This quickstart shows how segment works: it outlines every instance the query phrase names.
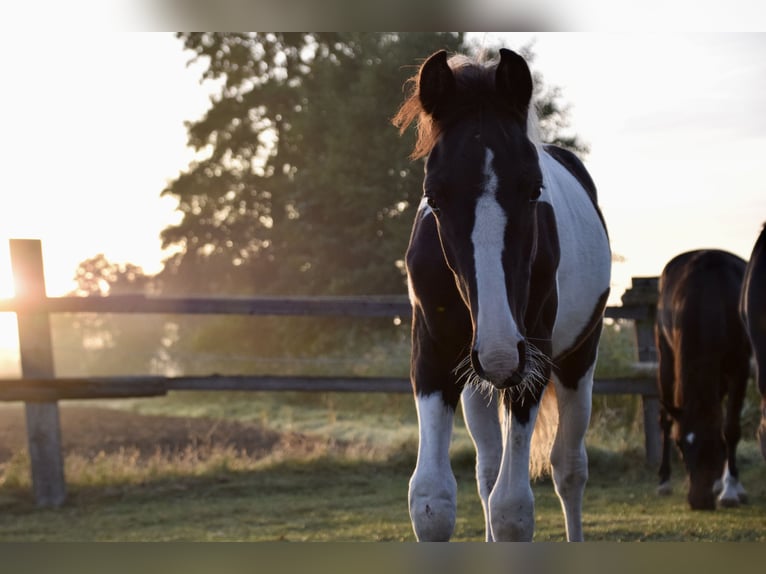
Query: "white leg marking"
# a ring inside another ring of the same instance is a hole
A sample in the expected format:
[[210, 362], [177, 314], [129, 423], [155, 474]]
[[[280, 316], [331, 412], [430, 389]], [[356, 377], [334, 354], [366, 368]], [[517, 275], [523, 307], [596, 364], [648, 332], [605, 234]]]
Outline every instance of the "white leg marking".
[[512, 316], [508, 302], [506, 285], [502, 262], [502, 257], [507, 219], [504, 211], [496, 199], [497, 185], [497, 177], [492, 168], [493, 153], [487, 148], [485, 160], [485, 190], [477, 202], [474, 227], [471, 237], [474, 251], [478, 312], [476, 319], [476, 342], [478, 358], [488, 377], [505, 379], [515, 371], [519, 362], [517, 345], [522, 339], [518, 328]]
[[657, 495], [662, 496], [667, 496], [672, 494], [672, 485], [669, 480], [659, 484], [656, 490]]
[[583, 541], [582, 518], [582, 503], [585, 486], [588, 476], [588, 467], [585, 443], [585, 434], [590, 420], [593, 377], [595, 362], [580, 380], [576, 391], [565, 388], [554, 374], [559, 410], [559, 424], [551, 455], [552, 472], [555, 487], [564, 511], [568, 541]]
[[730, 474], [727, 462], [724, 472], [721, 483], [722, 490], [718, 499], [718, 503], [723, 507], [735, 507], [747, 501], [747, 494], [742, 484]]
[[417, 464], [409, 484], [409, 505], [410, 515], [416, 537], [421, 541], [447, 541], [451, 536], [455, 526], [457, 489], [456, 481], [451, 469], [449, 458], [449, 448], [452, 434], [454, 411], [444, 403], [440, 394], [436, 393], [428, 396], [416, 396], [416, 402], [419, 425], [419, 442]]
[[476, 473], [477, 486], [485, 517], [485, 525], [486, 541], [493, 541], [490, 522], [489, 505], [489, 497], [498, 476], [502, 454], [502, 435], [500, 429], [497, 392], [493, 394], [492, 398], [487, 398], [475, 387], [468, 386], [463, 392], [461, 396], [464, 418], [477, 452]]
[[497, 481], [489, 498], [490, 520], [494, 541], [532, 541], [534, 530], [534, 498], [530, 483], [529, 467], [530, 445], [538, 410], [536, 406], [530, 409], [530, 419], [526, 424], [522, 424], [509, 413], [504, 422], [504, 451]]

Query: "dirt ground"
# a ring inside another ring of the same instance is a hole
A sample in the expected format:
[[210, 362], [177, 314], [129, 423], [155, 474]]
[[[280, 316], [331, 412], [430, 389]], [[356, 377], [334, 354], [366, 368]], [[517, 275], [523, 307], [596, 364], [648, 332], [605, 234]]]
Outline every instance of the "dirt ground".
[[[297, 433], [278, 433], [264, 428], [257, 424], [218, 420], [140, 415], [129, 412], [103, 408], [74, 405], [60, 406], [62, 443], [65, 455], [76, 453], [86, 457], [117, 452], [122, 449], [137, 450], [141, 457], [150, 457], [159, 451], [168, 455], [194, 448], [200, 448], [207, 451], [220, 447], [231, 447], [248, 456], [257, 459], [265, 456], [276, 450], [297, 455], [308, 455], [320, 449], [343, 451], [345, 446], [338, 444], [328, 445], [326, 440]], [[23, 405], [16, 408], [5, 408], [0, 411], [0, 463], [7, 461], [14, 453], [26, 448], [26, 425]]]

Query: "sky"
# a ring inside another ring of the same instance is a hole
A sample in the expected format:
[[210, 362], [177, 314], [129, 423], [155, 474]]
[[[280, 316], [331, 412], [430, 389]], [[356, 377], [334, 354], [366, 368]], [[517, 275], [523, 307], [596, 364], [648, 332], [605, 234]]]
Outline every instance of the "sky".
[[[633, 276], [658, 276], [667, 260], [686, 250], [709, 247], [728, 250], [747, 260], [766, 216], [766, 34], [550, 33], [542, 34], [513, 34], [505, 37], [510, 45], [520, 46], [534, 40], [534, 68], [542, 73], [546, 83], [561, 87], [563, 99], [570, 104], [571, 129], [591, 146], [585, 162], [599, 190], [600, 205], [609, 230], [613, 251], [625, 260], [613, 265], [613, 291], [610, 303], [615, 304]], [[489, 42], [492, 38], [479, 35], [481, 41]]]
[[[177, 219], [174, 199], [159, 197], [167, 182], [178, 174], [194, 156], [187, 146], [184, 122], [199, 117], [209, 105], [209, 94], [199, 82], [200, 68], [186, 67], [190, 57], [172, 34], [146, 33], [53, 33], [49, 35], [1, 36], [0, 43], [5, 77], [0, 119], [3, 130], [0, 151], [4, 166], [0, 178], [4, 206], [0, 214], [0, 297], [10, 296], [7, 237], [41, 238], [49, 296], [63, 295], [73, 287], [72, 278], [79, 262], [102, 252], [112, 261], [137, 263], [150, 273], [161, 269], [159, 231]], [[13, 53], [24, 53], [22, 59], [7, 56]]]
[[[570, 128], [591, 146], [585, 162], [596, 183], [614, 251], [624, 260], [613, 265], [613, 305], [634, 276], [658, 275], [669, 258], [688, 249], [717, 246], [747, 258], [766, 215], [766, 34], [597, 33], [481, 34], [472, 35], [481, 45], [519, 48], [533, 41], [534, 69], [541, 71], [546, 84], [560, 87], [563, 100], [570, 105]], [[184, 122], [198, 118], [207, 108], [214, 85], [200, 83], [201, 66], [188, 64], [191, 56], [170, 33], [59, 31], [36, 35], [7, 33], [0, 38], [0, 51], [4, 73], [0, 146], [3, 168], [0, 172], [0, 298], [13, 295], [6, 238], [41, 238], [49, 296], [60, 296], [73, 288], [72, 278], [79, 262], [102, 252], [112, 262], [132, 262], [153, 273], [161, 268], [160, 230], [178, 219], [173, 198], [160, 198], [160, 192], [194, 157], [187, 146]]]

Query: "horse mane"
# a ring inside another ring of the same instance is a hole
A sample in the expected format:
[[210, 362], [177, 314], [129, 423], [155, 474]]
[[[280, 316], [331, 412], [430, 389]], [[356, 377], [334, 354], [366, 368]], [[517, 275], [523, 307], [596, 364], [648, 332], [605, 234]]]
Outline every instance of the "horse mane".
[[[436, 144], [439, 137], [450, 120], [477, 108], [477, 100], [480, 105], [490, 105], [497, 109], [509, 111], [507, 106], [497, 98], [495, 87], [495, 72], [499, 59], [487, 60], [482, 57], [475, 59], [462, 54], [455, 54], [449, 58], [448, 63], [455, 77], [457, 88], [457, 98], [448, 117], [437, 120], [423, 109], [419, 93], [419, 81], [420, 70], [405, 82], [405, 87], [408, 91], [404, 101], [391, 121], [399, 130], [402, 135], [412, 123], [416, 121], [417, 137], [413, 151], [410, 155], [411, 159], [417, 159], [427, 156]], [[525, 118], [515, 113], [516, 119], [527, 124], [527, 135], [536, 146], [541, 146], [535, 105], [530, 105]]]

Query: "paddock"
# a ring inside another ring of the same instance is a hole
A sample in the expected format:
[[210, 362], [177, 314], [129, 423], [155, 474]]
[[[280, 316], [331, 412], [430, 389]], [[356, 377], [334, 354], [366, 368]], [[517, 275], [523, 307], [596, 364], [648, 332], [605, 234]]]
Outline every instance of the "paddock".
[[[45, 298], [40, 242], [15, 240], [11, 242], [14, 272], [25, 284], [24, 296], [0, 302], [0, 311], [18, 314], [23, 372], [21, 378], [0, 380], [0, 398], [13, 410], [21, 400], [25, 427], [16, 429], [25, 435], [31, 479], [18, 482], [32, 487], [27, 509], [20, 512], [34, 522], [34, 513], [44, 512], [50, 527], [29, 526], [42, 539], [106, 539], [85, 526], [76, 534], [64, 525], [75, 513], [102, 512], [111, 502], [109, 496], [75, 484], [69, 499], [64, 469], [70, 453], [80, 457], [82, 453], [66, 445], [71, 411], [104, 400], [158, 402], [193, 391], [214, 394], [224, 391], [252, 396], [251, 402], [281, 394], [332, 393], [345, 397], [379, 395], [408, 399], [411, 388], [408, 379], [387, 377], [333, 377], [237, 376], [56, 378], [48, 333], [51, 313], [161, 313], [294, 315], [409, 318], [409, 304], [406, 297], [297, 298], [190, 298], [178, 299], [146, 297]], [[630, 378], [596, 380], [595, 395], [640, 395], [645, 432], [642, 449], [624, 457], [602, 450], [592, 452], [592, 499], [607, 498], [613, 487], [624, 502], [613, 501], [605, 512], [627, 512], [630, 507], [642, 517], [632, 526], [615, 516], [622, 529], [589, 531], [602, 521], [586, 511], [586, 531], [590, 540], [763, 540], [764, 532], [747, 526], [764, 517], [764, 487], [755, 487], [752, 504], [721, 519], [728, 521], [723, 535], [716, 534], [719, 527], [679, 516], [682, 505], [672, 508], [673, 498], [658, 503], [653, 496], [653, 466], [659, 454], [656, 389], [653, 373], [655, 354], [652, 333], [656, 287], [656, 278], [633, 278], [633, 288], [623, 296], [622, 306], [607, 308], [606, 317], [634, 321], [638, 363], [645, 367], [640, 375]], [[273, 483], [276, 472], [284, 472], [299, 488], [308, 488], [305, 465], [295, 462], [271, 462], [276, 466], [253, 466], [258, 472], [225, 471], [224, 478], [209, 475], [162, 479], [149, 490], [170, 494], [167, 504], [194, 506], [192, 499], [205, 491], [212, 495], [230, 487], [240, 493], [253, 489], [246, 497], [255, 516], [243, 519], [242, 528], [222, 527], [218, 536], [202, 524], [156, 536], [162, 539], [271, 539], [273, 531], [264, 532], [259, 524], [277, 511], [265, 499], [280, 494]], [[375, 522], [351, 533], [343, 529], [323, 533], [321, 513], [342, 523], [355, 520], [353, 507], [342, 511], [327, 507], [339, 499], [323, 496], [302, 527], [288, 524], [285, 539], [306, 540], [412, 540], [405, 508], [398, 490]], [[329, 462], [344, 457], [343, 445], [336, 440], [309, 444], [303, 436], [294, 435], [292, 443], [299, 455], [309, 455], [317, 476], [351, 481], [352, 489], [367, 481], [365, 492], [403, 475], [403, 489], [412, 461], [397, 458], [385, 464], [370, 460], [354, 464], [344, 460], [335, 469]], [[481, 512], [471, 475], [473, 471], [470, 451], [458, 451], [459, 504], [472, 508], [457, 526], [455, 540], [480, 540]], [[560, 533], [560, 512], [550, 486], [536, 489], [541, 516], [539, 540], [555, 540]], [[158, 504], [151, 493], [141, 493], [141, 480], [123, 487], [122, 499]], [[652, 533], [652, 525], [663, 517], [676, 522], [677, 534]], [[745, 462], [750, 484], [766, 484], [764, 468]], [[230, 427], [230, 433], [250, 437], [255, 445], [262, 439], [257, 426]], [[13, 539], [14, 528], [4, 531], [0, 517], [0, 537]], [[26, 506], [18, 500], [9, 504], [18, 519], [18, 505]], [[228, 504], [245, 504], [237, 495]], [[112, 447], [119, 453], [119, 441], [113, 437]], [[652, 518], [656, 504], [660, 517]], [[95, 507], [87, 502], [95, 495]]]

